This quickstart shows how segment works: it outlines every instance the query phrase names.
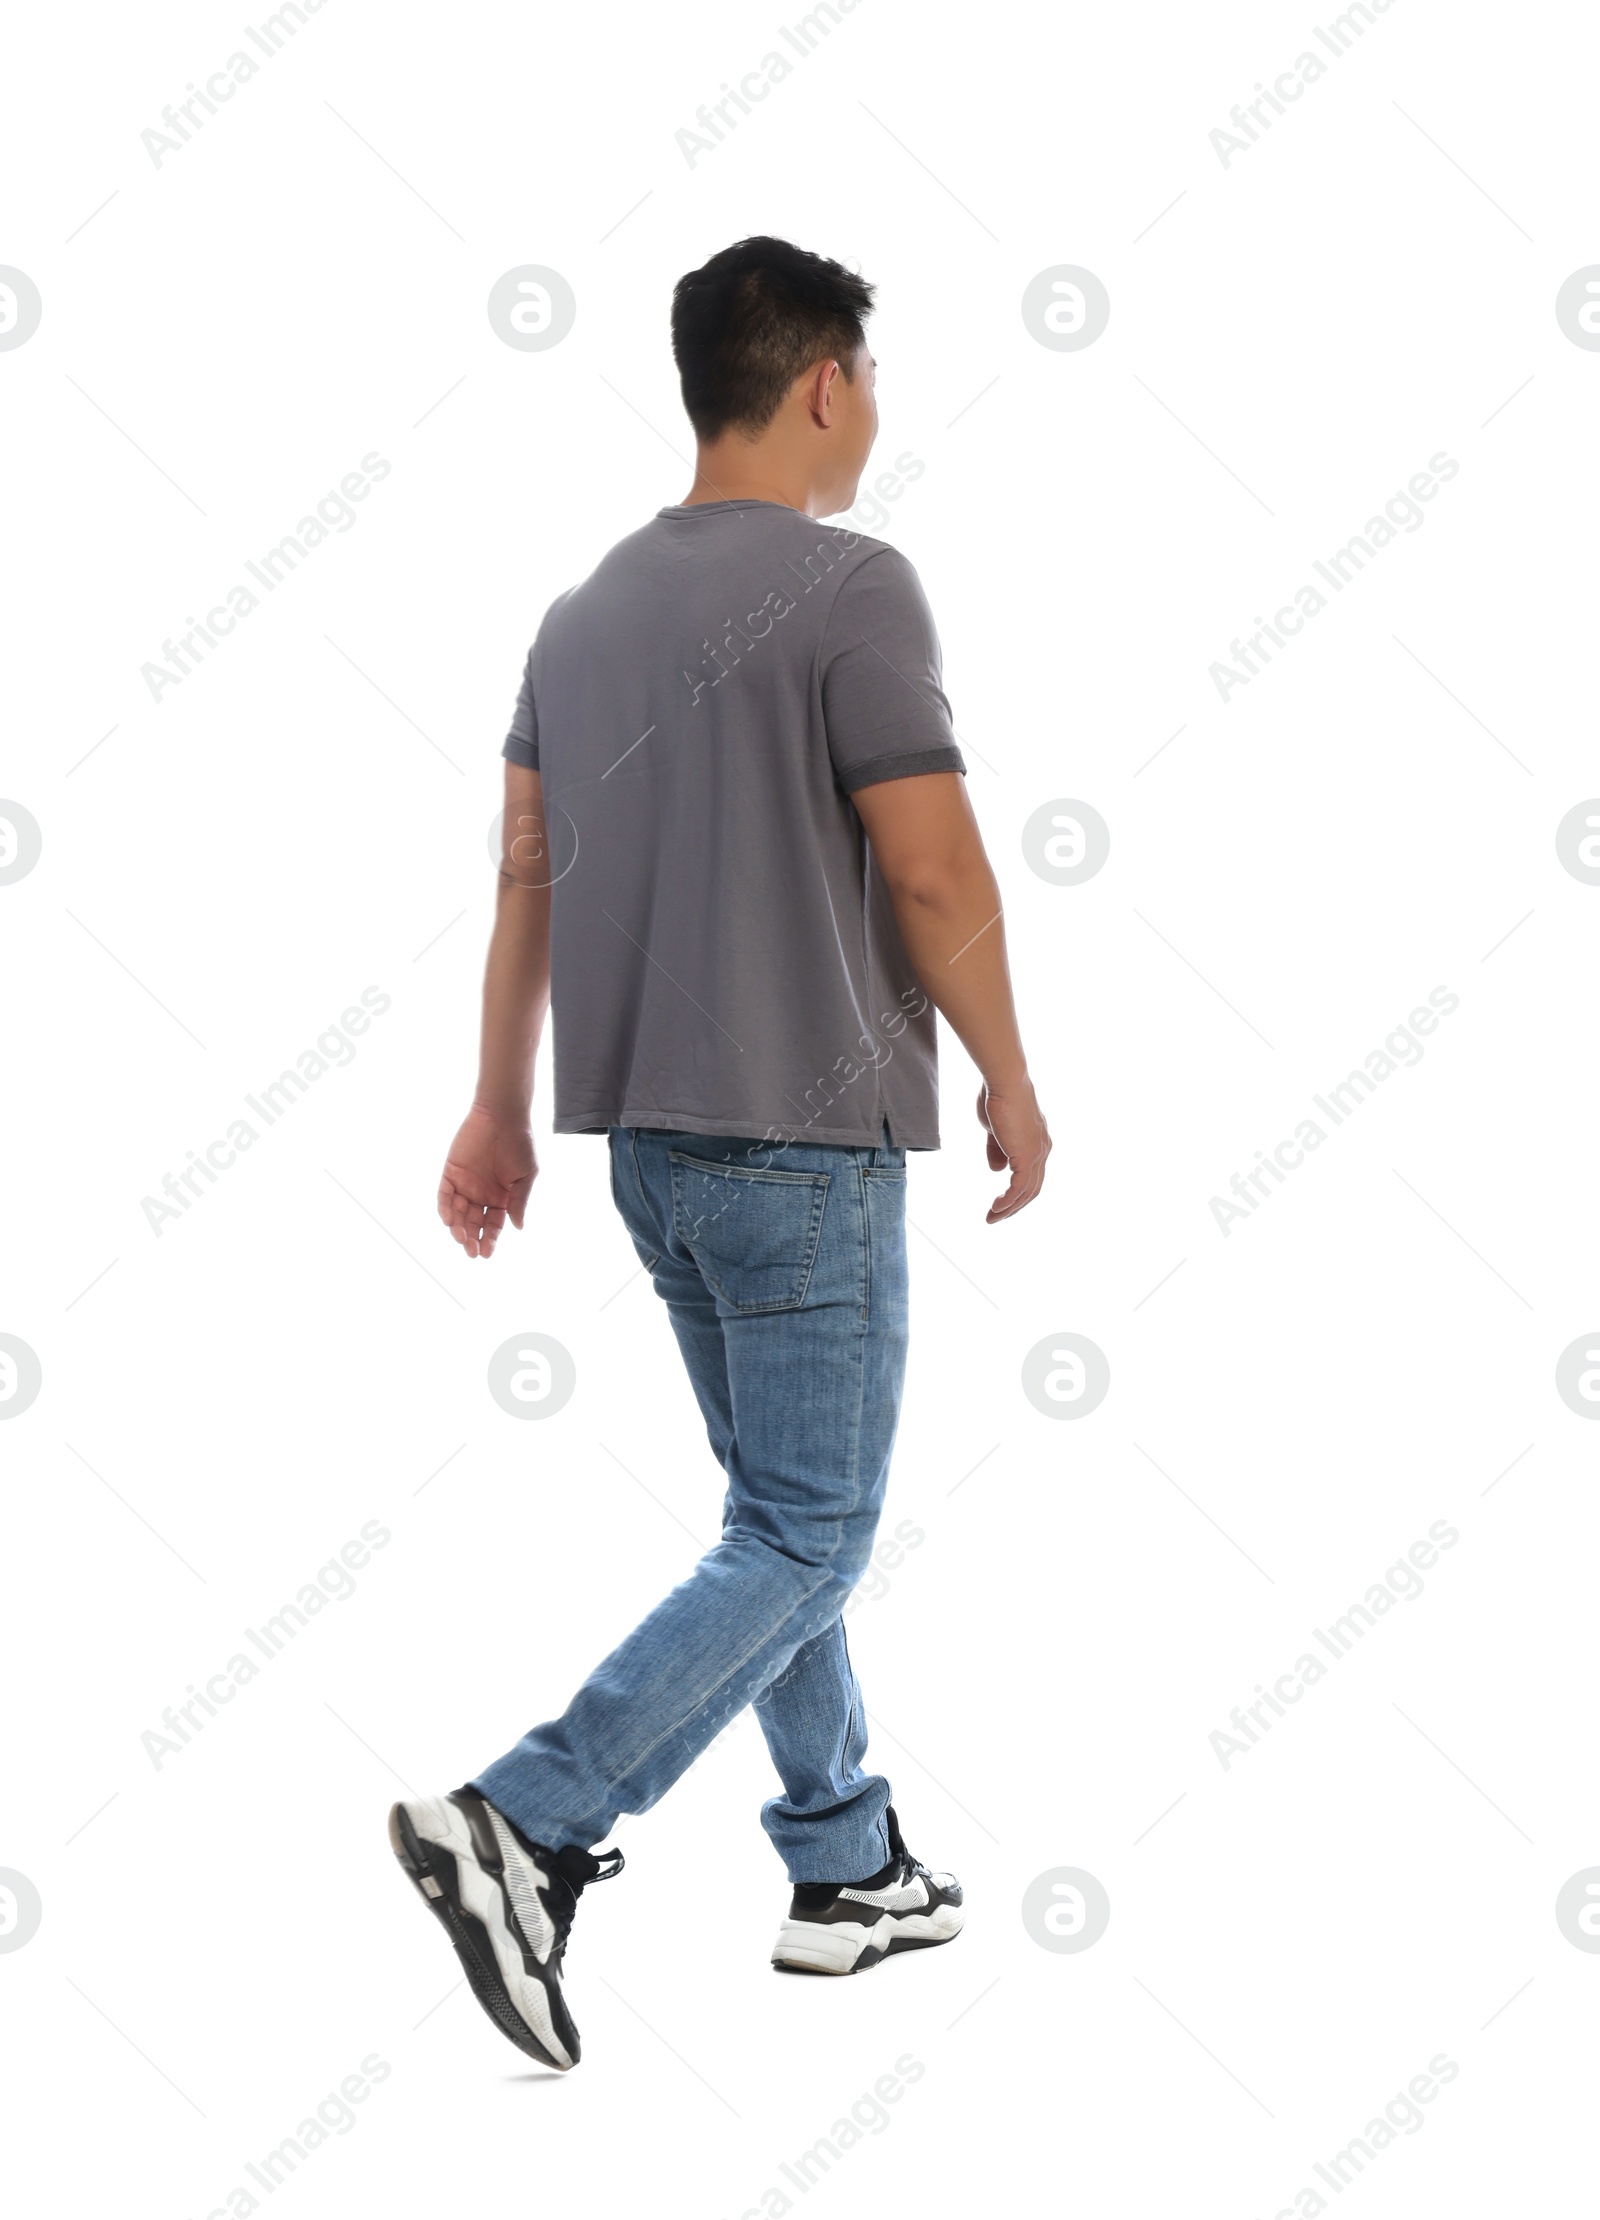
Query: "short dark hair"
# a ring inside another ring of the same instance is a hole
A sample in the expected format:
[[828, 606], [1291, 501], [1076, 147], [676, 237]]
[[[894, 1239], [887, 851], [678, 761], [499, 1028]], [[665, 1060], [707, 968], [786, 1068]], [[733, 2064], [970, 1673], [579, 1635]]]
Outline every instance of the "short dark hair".
[[871, 312], [875, 287], [838, 263], [773, 237], [757, 236], [737, 242], [678, 280], [673, 292], [671, 332], [685, 408], [698, 438], [709, 441], [734, 428], [754, 437], [770, 423], [796, 378], [823, 358], [836, 355], [847, 378], [852, 375], [854, 353], [865, 343], [864, 321]]

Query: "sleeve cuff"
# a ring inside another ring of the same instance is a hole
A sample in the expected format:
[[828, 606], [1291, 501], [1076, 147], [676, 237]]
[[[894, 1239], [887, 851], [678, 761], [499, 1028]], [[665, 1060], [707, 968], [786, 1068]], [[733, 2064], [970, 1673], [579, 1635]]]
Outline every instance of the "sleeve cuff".
[[540, 768], [537, 746], [515, 734], [508, 734], [501, 751], [504, 759], [522, 766], [536, 769]]
[[965, 775], [966, 766], [959, 749], [953, 745], [942, 744], [907, 753], [880, 758], [840, 773], [840, 784], [848, 795], [867, 786], [902, 778], [952, 770]]

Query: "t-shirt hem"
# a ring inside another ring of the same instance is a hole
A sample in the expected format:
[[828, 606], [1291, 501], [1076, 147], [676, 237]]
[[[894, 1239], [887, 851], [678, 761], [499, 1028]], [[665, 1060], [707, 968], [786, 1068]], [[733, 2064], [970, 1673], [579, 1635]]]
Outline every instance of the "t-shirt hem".
[[[814, 1145], [874, 1147], [881, 1143], [881, 1125], [876, 1131], [815, 1125], [801, 1127], [724, 1118], [709, 1118], [689, 1113], [625, 1107], [617, 1111], [565, 1112], [555, 1116], [551, 1129], [558, 1134], [606, 1133], [611, 1127], [635, 1127], [655, 1131], [679, 1131], [702, 1136], [782, 1141], [787, 1145]], [[894, 1146], [921, 1151], [939, 1150], [938, 1128], [926, 1129], [889, 1117]]]

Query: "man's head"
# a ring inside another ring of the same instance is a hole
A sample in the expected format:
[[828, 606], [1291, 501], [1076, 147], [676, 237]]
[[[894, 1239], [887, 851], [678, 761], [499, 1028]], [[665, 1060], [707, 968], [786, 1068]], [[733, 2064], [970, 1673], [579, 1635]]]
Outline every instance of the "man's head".
[[727, 248], [678, 281], [673, 294], [672, 339], [686, 410], [696, 433], [706, 484], [715, 483], [707, 458], [725, 480], [755, 470], [806, 495], [792, 503], [820, 516], [849, 506], [878, 429], [872, 364], [863, 333], [875, 288], [837, 263], [771, 237], [753, 237]]

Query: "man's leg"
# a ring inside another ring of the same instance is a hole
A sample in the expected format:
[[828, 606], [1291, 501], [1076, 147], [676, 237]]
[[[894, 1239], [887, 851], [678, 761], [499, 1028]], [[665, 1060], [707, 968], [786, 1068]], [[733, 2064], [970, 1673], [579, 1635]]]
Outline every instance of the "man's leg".
[[785, 1793], [765, 1803], [761, 1820], [793, 1883], [857, 1882], [877, 1873], [889, 1859], [890, 1849], [884, 1816], [893, 1794], [887, 1778], [863, 1769], [868, 1734], [860, 1689], [851, 1665], [842, 1616], [798, 1650], [787, 1666], [755, 1700], [756, 1713]]
[[[863, 1768], [867, 1737], [865, 1714], [841, 1616], [803, 1646], [756, 1701], [757, 1715], [785, 1793], [763, 1806], [762, 1822], [794, 1883], [859, 1880], [877, 1872], [891, 1855], [884, 1817], [892, 1794], [888, 1780]], [[908, 1339], [908, 1277], [905, 1247], [905, 1151], [885, 1146], [862, 1155], [863, 1227], [870, 1262], [862, 1396], [869, 1423], [884, 1440], [886, 1464], [898, 1421]]]
[[[731, 1427], [724, 1539], [584, 1684], [561, 1719], [534, 1729], [473, 1784], [532, 1838], [552, 1848], [601, 1840], [621, 1812], [647, 1810], [739, 1710], [776, 1679], [799, 1650], [830, 1628], [868, 1560], [887, 1472], [904, 1360], [903, 1169], [896, 1151], [790, 1147], [776, 1162], [744, 1143], [638, 1131], [612, 1141], [617, 1205], [669, 1306], [697, 1388], [715, 1383], [706, 1345], [707, 1301], [721, 1326]], [[807, 1830], [832, 1878], [859, 1865], [847, 1805], [832, 1839]], [[777, 1695], [780, 1749], [799, 1748], [800, 1716], [812, 1717], [816, 1689], [797, 1706], [805, 1681]], [[841, 1718], [847, 1722], [854, 1683], [838, 1685]], [[860, 1831], [875, 1851], [881, 1832], [873, 1822]]]
[[[876, 1872], [890, 1856], [883, 1816], [893, 1794], [887, 1778], [861, 1769], [868, 1736], [860, 1691], [851, 1663], [841, 1617], [798, 1649], [773, 1682], [754, 1698], [756, 1713], [785, 1793], [764, 1805], [761, 1819], [793, 1882], [861, 1878]], [[718, 1465], [726, 1471], [734, 1433], [726, 1348], [714, 1298], [697, 1271], [690, 1286], [669, 1297], [669, 1315]], [[889, 1308], [894, 1227], [881, 1226], [873, 1295], [879, 1304], [878, 1331], [886, 1332], [894, 1322]], [[723, 1510], [724, 1530], [736, 1519], [731, 1489]], [[886, 1168], [901, 1163], [904, 1156], [884, 1157]]]
[[[783, 1792], [763, 1806], [762, 1821], [793, 1882], [856, 1879], [878, 1872], [890, 1855], [884, 1816], [893, 1792], [886, 1777], [862, 1769], [867, 1745], [866, 1719], [841, 1616], [799, 1648], [778, 1676], [753, 1701]], [[903, 1381], [907, 1324], [903, 1152], [884, 1147], [863, 1160], [875, 1180], [864, 1202], [870, 1216], [871, 1274], [867, 1392], [891, 1404], [891, 1443]], [[718, 1460], [725, 1464], [732, 1439], [732, 1413], [719, 1320], [714, 1353], [696, 1306], [673, 1306], [671, 1316]], [[724, 1518], [733, 1516], [731, 1494]]]

